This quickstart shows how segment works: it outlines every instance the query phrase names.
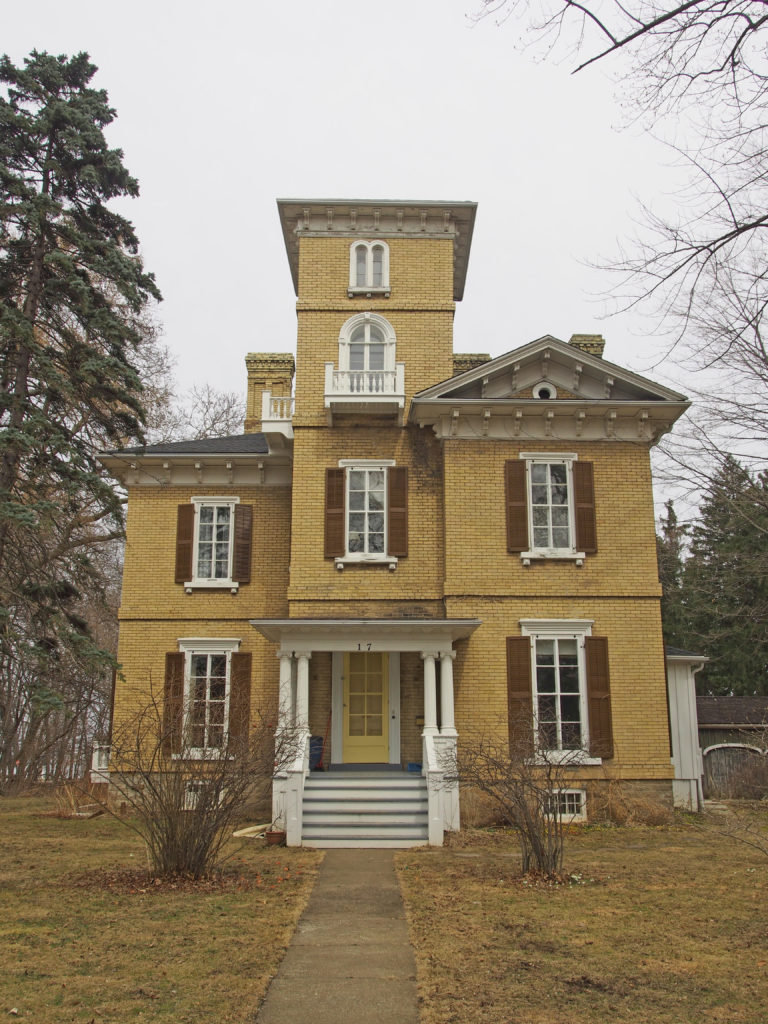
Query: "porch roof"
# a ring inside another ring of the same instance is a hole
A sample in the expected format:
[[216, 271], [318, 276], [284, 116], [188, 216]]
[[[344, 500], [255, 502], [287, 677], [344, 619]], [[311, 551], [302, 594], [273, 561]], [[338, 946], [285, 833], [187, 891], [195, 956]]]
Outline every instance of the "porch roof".
[[410, 651], [434, 650], [451, 646], [454, 641], [469, 637], [481, 624], [481, 619], [312, 619], [291, 618], [287, 619], [262, 619], [250, 620], [251, 625], [267, 639], [284, 647], [304, 652], [349, 650]]

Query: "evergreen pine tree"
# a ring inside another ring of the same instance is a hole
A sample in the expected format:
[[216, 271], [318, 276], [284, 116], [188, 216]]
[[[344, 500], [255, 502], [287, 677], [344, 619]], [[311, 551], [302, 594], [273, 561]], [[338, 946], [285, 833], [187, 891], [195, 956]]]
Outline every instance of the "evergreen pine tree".
[[665, 514], [660, 518], [661, 535], [657, 535], [657, 552], [659, 571], [659, 577], [662, 587], [662, 598], [661, 603], [663, 630], [665, 644], [685, 649], [689, 641], [684, 601], [683, 580], [684, 562], [683, 558], [685, 539], [687, 528], [680, 525], [672, 501], [668, 500], [665, 504]]
[[89, 87], [96, 70], [84, 53], [71, 58], [35, 52], [19, 68], [0, 58], [0, 79], [7, 91], [0, 99], [0, 717], [0, 780], [14, 760], [25, 760], [19, 736], [34, 737], [48, 714], [65, 709], [67, 685], [104, 668], [111, 658], [90, 636], [82, 606], [83, 594], [97, 592], [101, 577], [90, 553], [94, 545], [121, 532], [121, 499], [106, 482], [95, 456], [103, 448], [140, 440], [143, 415], [136, 356], [147, 334], [141, 314], [150, 299], [160, 299], [152, 276], [144, 271], [133, 226], [106, 205], [116, 197], [138, 195], [138, 185], [123, 166], [121, 150], [108, 148], [103, 131], [115, 118], [104, 91]]
[[700, 519], [691, 532], [690, 555], [685, 565], [682, 588], [691, 632], [690, 645], [712, 659], [696, 680], [702, 692], [717, 694], [768, 694], [768, 479], [764, 473], [755, 478], [736, 460], [728, 455], [710, 481], [700, 508]]

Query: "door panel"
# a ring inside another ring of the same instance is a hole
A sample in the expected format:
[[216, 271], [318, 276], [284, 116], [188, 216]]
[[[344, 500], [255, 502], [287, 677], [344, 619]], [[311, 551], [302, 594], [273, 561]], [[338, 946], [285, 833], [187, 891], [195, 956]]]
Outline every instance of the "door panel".
[[389, 712], [388, 705], [388, 656], [383, 652], [348, 652], [344, 657], [343, 690], [343, 759], [345, 763], [386, 763], [388, 759], [389, 736], [388, 731]]

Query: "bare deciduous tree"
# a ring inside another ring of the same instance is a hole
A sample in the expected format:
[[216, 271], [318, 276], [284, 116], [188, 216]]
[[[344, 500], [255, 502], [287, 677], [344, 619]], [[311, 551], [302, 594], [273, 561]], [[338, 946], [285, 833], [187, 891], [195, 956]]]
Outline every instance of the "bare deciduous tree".
[[691, 369], [698, 369], [699, 416], [690, 435], [671, 449], [674, 475], [684, 474], [696, 488], [724, 451], [754, 464], [763, 460], [768, 439], [768, 408], [765, 401], [768, 364], [763, 325], [768, 295], [766, 282], [768, 215], [768, 67], [765, 56], [768, 33], [768, 11], [763, 0], [690, 0], [684, 3], [665, 3], [661, 0], [481, 0], [480, 19], [489, 15], [507, 23], [522, 21], [540, 52], [564, 55], [576, 72], [601, 61], [621, 79], [624, 107], [672, 144], [688, 172], [689, 186], [676, 196], [672, 215], [645, 210], [645, 229], [640, 238], [626, 243], [620, 256], [608, 266], [620, 278], [614, 293], [624, 306], [641, 301], [671, 333], [670, 351], [686, 369], [686, 391], [691, 391]]

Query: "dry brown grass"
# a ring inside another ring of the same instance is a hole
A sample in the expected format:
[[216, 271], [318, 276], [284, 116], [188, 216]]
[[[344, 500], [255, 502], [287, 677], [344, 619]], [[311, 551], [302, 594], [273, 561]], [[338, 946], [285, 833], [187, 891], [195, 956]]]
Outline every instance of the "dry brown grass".
[[[521, 879], [515, 838], [480, 832], [477, 844], [467, 835], [446, 849], [400, 852], [397, 862], [417, 958], [422, 1024], [694, 1024], [764, 1024], [768, 1016], [768, 856], [683, 822], [668, 828], [572, 828], [566, 847], [566, 864], [573, 882], [560, 886]], [[768, 828], [768, 813], [761, 811], [761, 828]]]
[[0, 862], [0, 1014], [50, 1024], [144, 1020], [162, 1024], [232, 1024], [252, 1019], [305, 905], [321, 855], [313, 851], [266, 848], [255, 841], [232, 842], [224, 876], [196, 883], [179, 880], [158, 884], [147, 871], [146, 855], [138, 838], [108, 816], [69, 819], [50, 816], [53, 800], [36, 798], [0, 799], [3, 858]]

